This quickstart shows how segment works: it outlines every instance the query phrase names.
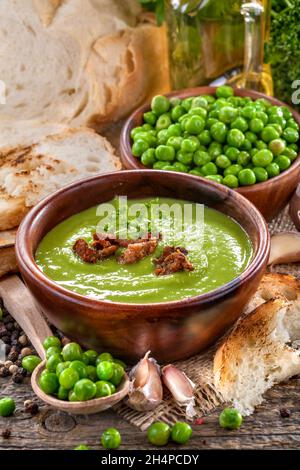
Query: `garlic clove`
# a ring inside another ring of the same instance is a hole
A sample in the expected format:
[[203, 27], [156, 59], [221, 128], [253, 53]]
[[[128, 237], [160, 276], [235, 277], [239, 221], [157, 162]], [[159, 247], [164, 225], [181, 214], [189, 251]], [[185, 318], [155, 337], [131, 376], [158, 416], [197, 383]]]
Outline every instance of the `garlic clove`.
[[170, 364], [162, 368], [162, 376], [163, 382], [167, 388], [168, 388], [176, 402], [181, 406], [186, 406], [186, 413], [188, 417], [192, 417], [196, 414], [194, 407], [195, 404], [194, 393], [195, 384], [187, 377], [185, 373], [180, 370], [173, 365]]
[[271, 247], [268, 265], [273, 265], [287, 263], [296, 262], [300, 262], [300, 233], [296, 232], [287, 231], [276, 234], [271, 237]]
[[299, 183], [294, 194], [292, 198], [291, 199], [289, 206], [289, 213], [291, 218], [297, 229], [298, 230], [300, 230], [300, 185]]
[[130, 376], [131, 380], [129, 394], [127, 404], [132, 408], [139, 411], [149, 411], [155, 409], [161, 402], [163, 398], [163, 391], [159, 366], [153, 358], [149, 358], [150, 351], [146, 353], [146, 354], [132, 370]]

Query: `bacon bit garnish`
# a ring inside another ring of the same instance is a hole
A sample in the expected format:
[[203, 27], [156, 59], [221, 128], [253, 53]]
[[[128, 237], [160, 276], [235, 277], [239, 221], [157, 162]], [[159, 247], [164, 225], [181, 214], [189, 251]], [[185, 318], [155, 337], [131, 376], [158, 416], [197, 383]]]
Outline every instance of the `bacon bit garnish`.
[[196, 425], [201, 425], [205, 424], [205, 422], [203, 418], [199, 418], [195, 420], [193, 424]]
[[162, 255], [157, 259], [152, 260], [156, 266], [155, 273], [158, 276], [162, 275], [166, 275], [181, 271], [190, 271], [194, 270], [194, 268], [190, 261], [187, 258], [188, 251], [184, 248], [180, 247], [165, 246]]
[[77, 240], [73, 246], [73, 250], [84, 262], [89, 263], [95, 264], [97, 261], [102, 260], [111, 256], [114, 255], [119, 246], [115, 245], [111, 245], [109, 241], [104, 244], [102, 244], [94, 238], [94, 241], [91, 248], [85, 240], [81, 239]]
[[148, 256], [154, 252], [158, 244], [157, 238], [152, 238], [152, 239], [140, 241], [136, 241], [132, 243], [130, 243], [123, 253], [118, 259], [119, 264], [132, 264]]

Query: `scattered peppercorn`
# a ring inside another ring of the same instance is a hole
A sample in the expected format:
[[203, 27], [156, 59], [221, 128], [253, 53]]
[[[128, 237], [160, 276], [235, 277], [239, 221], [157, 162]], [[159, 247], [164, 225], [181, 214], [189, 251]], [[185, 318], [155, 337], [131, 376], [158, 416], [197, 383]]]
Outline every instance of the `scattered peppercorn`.
[[29, 413], [33, 416], [35, 415], [39, 412], [39, 408], [37, 403], [31, 400], [26, 400], [24, 403], [25, 412]]
[[11, 431], [8, 429], [4, 429], [1, 434], [2, 438], [5, 439], [9, 439], [11, 435]]
[[1, 367], [0, 370], [0, 377], [8, 377], [10, 375], [9, 370], [7, 367]]
[[283, 408], [281, 409], [280, 410], [280, 416], [283, 418], [289, 418], [291, 414], [290, 410], [286, 409], [287, 408]]
[[19, 384], [21, 384], [22, 383], [24, 378], [22, 374], [23, 373], [17, 372], [16, 373], [12, 375], [12, 379], [14, 383]]

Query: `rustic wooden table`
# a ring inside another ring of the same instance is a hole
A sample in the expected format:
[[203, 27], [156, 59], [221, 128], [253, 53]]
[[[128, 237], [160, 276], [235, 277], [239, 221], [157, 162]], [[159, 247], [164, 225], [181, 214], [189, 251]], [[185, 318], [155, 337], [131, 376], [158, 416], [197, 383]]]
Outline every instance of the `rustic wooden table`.
[[[10, 449], [21, 450], [46, 449], [69, 450], [81, 443], [88, 444], [93, 449], [101, 449], [99, 442], [100, 435], [108, 427], [113, 426], [119, 429], [122, 435], [122, 443], [121, 450], [154, 449], [147, 443], [146, 434], [122, 419], [112, 410], [88, 416], [70, 415], [58, 411], [39, 402], [39, 413], [35, 416], [25, 413], [23, 404], [25, 400], [35, 398], [27, 378], [22, 385], [13, 384], [9, 378], [0, 380], [1, 395], [8, 395], [15, 398], [17, 405], [15, 416], [8, 418], [0, 418], [0, 435], [6, 428], [11, 431], [10, 439], [0, 438], [0, 450], [6, 450]], [[267, 395], [267, 401], [250, 417], [246, 418], [242, 427], [237, 431], [225, 431], [218, 426], [218, 411], [204, 418], [204, 425], [193, 425], [194, 435], [185, 449], [300, 449], [300, 376], [273, 388]], [[290, 417], [284, 418], [279, 413], [282, 408], [290, 410]], [[172, 449], [171, 444], [165, 449]]]

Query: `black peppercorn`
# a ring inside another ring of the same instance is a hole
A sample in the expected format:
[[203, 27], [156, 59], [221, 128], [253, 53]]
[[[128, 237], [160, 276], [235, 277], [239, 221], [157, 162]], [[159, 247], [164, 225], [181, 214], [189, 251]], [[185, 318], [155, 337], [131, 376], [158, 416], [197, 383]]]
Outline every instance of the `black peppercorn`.
[[22, 383], [24, 378], [22, 374], [18, 372], [14, 374], [13, 374], [12, 378], [13, 382], [17, 384], [21, 384]]
[[13, 322], [10, 322], [6, 323], [6, 329], [11, 332], [12, 331], [14, 330], [14, 326]]
[[28, 376], [27, 375], [27, 372], [24, 368], [20, 367], [19, 366], [18, 373], [20, 374], [24, 377]]
[[0, 370], [0, 377], [8, 377], [10, 375], [9, 370], [7, 367], [1, 367]]
[[6, 335], [2, 336], [1, 340], [2, 338], [2, 340], [5, 344], [9, 344], [10, 342], [10, 335], [9, 337], [6, 333]]
[[15, 362], [18, 358], [18, 352], [11, 349], [10, 353], [8, 354], [7, 359], [13, 362]]
[[1, 338], [6, 335], [7, 335], [7, 331], [5, 326], [4, 324], [0, 324], [0, 338]]
[[8, 429], [4, 429], [1, 434], [4, 439], [9, 439], [11, 435], [11, 431]]
[[36, 403], [31, 400], [26, 400], [24, 403], [25, 411], [31, 414], [31, 415], [35, 415], [39, 412], [39, 408], [37, 403]]
[[280, 416], [283, 418], [289, 418], [291, 414], [290, 410], [286, 409], [287, 408], [283, 408], [281, 409], [280, 410]]

